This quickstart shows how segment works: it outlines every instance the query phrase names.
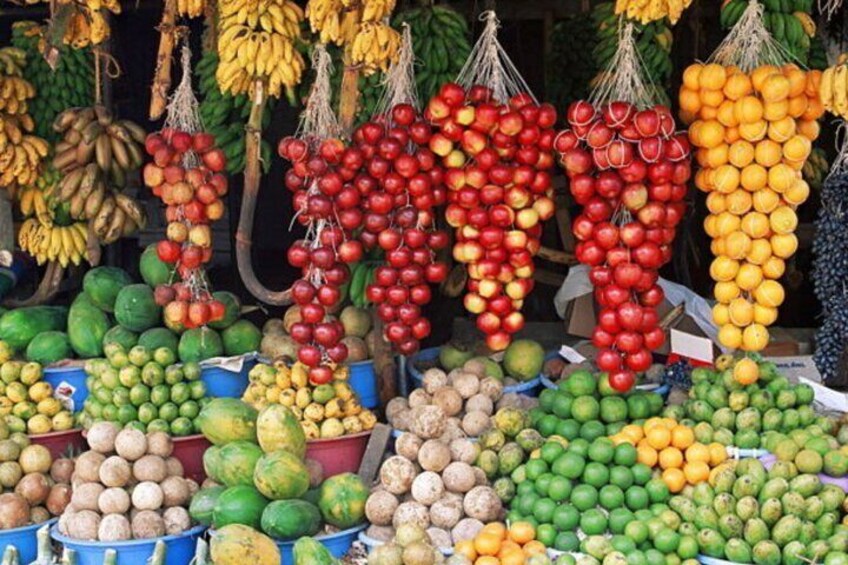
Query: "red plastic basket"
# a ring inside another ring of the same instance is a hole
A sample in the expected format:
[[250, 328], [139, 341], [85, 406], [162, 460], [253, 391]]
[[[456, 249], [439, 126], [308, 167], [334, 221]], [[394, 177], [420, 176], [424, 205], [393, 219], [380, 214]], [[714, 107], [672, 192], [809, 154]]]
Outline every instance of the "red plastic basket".
[[68, 454], [68, 448], [71, 447], [77, 453], [87, 449], [87, 443], [83, 435], [83, 429], [72, 429], [68, 430], [35, 435], [30, 435], [29, 438], [32, 443], [44, 446], [49, 450], [54, 460]]
[[185, 477], [192, 479], [200, 484], [205, 480], [206, 476], [203, 466], [203, 455], [205, 451], [212, 444], [201, 434], [173, 438], [173, 449], [172, 456], [178, 459], [182, 464], [184, 469]]
[[371, 434], [371, 430], [337, 438], [311, 440], [307, 442], [306, 457], [321, 462], [325, 477], [348, 472], [357, 473], [364, 455]]

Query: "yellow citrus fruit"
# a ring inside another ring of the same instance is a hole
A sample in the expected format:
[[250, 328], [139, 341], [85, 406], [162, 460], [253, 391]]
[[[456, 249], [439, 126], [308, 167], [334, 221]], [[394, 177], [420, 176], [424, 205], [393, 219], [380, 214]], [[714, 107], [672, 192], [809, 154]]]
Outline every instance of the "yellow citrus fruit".
[[698, 189], [705, 192], [708, 192], [712, 190], [712, 184], [710, 179], [712, 171], [707, 169], [700, 169], [695, 175], [695, 184]]
[[720, 327], [718, 334], [719, 342], [725, 347], [732, 349], [738, 349], [742, 343], [742, 330], [739, 328], [731, 324], [725, 324]]
[[785, 292], [781, 284], [774, 280], [764, 280], [754, 291], [753, 296], [759, 304], [769, 307], [779, 307], [783, 302], [785, 298]]
[[[643, 429], [645, 434], [655, 427], [659, 426], [663, 426], [663, 422], [662, 418], [658, 416], [654, 416], [646, 420], [643, 425]], [[647, 445], [647, 438], [646, 443]]]
[[748, 95], [741, 98], [734, 103], [734, 112], [736, 119], [739, 124], [752, 124], [761, 121], [763, 117], [763, 106], [761, 101], [755, 96]]
[[710, 458], [709, 459], [709, 463], [712, 468], [724, 462], [727, 458], [727, 450], [725, 446], [717, 442], [713, 442], [708, 446]]
[[751, 193], [744, 190], [737, 190], [727, 195], [724, 201], [726, 206], [727, 211], [735, 215], [743, 215], [751, 209], [753, 202]]
[[726, 196], [718, 192], [711, 192], [707, 195], [706, 202], [707, 209], [713, 214], [719, 214], [727, 209], [726, 200]]
[[698, 90], [700, 87], [699, 77], [703, 68], [703, 65], [699, 63], [695, 63], [688, 66], [684, 71], [682, 78], [683, 85], [687, 88], [693, 90]]
[[703, 225], [704, 229], [708, 236], [713, 238], [718, 237], [718, 233], [716, 227], [716, 220], [718, 216], [710, 214], [704, 220]]
[[730, 281], [735, 279], [739, 270], [739, 263], [726, 256], [718, 256], [712, 261], [710, 268], [710, 275], [713, 280], [723, 282]]
[[706, 166], [713, 168], [716, 168], [726, 164], [728, 161], [728, 156], [729, 146], [723, 143], [711, 149], [706, 149]]
[[634, 444], [641, 440], [644, 436], [643, 428], [640, 426], [632, 424], [629, 424], [623, 427], [620, 433], [631, 440]]
[[687, 481], [691, 485], [696, 485], [709, 479], [710, 467], [706, 462], [698, 461], [689, 463], [684, 466], [683, 471]]
[[735, 282], [735, 281], [730, 280], [728, 281], [717, 281], [714, 287], [714, 298], [720, 303], [725, 304], [729, 304], [730, 302], [741, 294], [741, 290]]
[[811, 70], [806, 72], [806, 81], [805, 94], [808, 96], [818, 96], [823, 72], [819, 70]]
[[745, 139], [751, 142], [756, 142], [765, 138], [768, 131], [768, 123], [764, 120], [760, 120], [752, 123], [743, 123], [738, 127], [741, 138]]
[[768, 169], [768, 186], [773, 190], [779, 193], [781, 193], [790, 188], [798, 177], [797, 173], [790, 167], [782, 162]]
[[756, 288], [762, 282], [763, 278], [762, 270], [759, 266], [745, 262], [741, 264], [737, 273], [735, 280], [738, 286], [744, 291], [750, 291]]
[[702, 123], [697, 133], [698, 140], [697, 144], [702, 147], [711, 148], [718, 146], [724, 142], [724, 127], [716, 120], [707, 120]]
[[783, 144], [783, 154], [784, 158], [790, 161], [803, 161], [808, 158], [812, 148], [812, 144], [810, 140], [802, 135], [795, 135]]
[[781, 74], [772, 74], [765, 79], [762, 84], [760, 90], [763, 100], [767, 102], [774, 102], [786, 99], [789, 96], [790, 86], [789, 80]]
[[723, 241], [724, 253], [725, 254], [732, 259], [739, 260], [744, 259], [749, 252], [752, 244], [750, 237], [742, 231], [735, 231], [725, 236]]
[[703, 66], [698, 76], [699, 88], [713, 90], [721, 90], [723, 87], [727, 79], [727, 70], [722, 66], [714, 63]]
[[739, 125], [739, 121], [736, 116], [735, 109], [735, 103], [731, 100], [724, 100], [717, 109], [716, 118], [724, 127], [735, 127]]
[[755, 150], [755, 156], [756, 162], [764, 167], [770, 167], [780, 162], [781, 158], [781, 145], [769, 139], [764, 139], [757, 143]]
[[771, 212], [769, 216], [770, 225], [773, 232], [784, 235], [794, 232], [797, 227], [798, 223], [797, 215], [793, 209], [785, 205], [781, 205]]
[[492, 522], [485, 525], [481, 531], [483, 532], [490, 533], [496, 535], [502, 539], [506, 538], [507, 529], [504, 523], [498, 522]]
[[637, 462], [641, 463], [649, 467], [653, 467], [656, 465], [658, 457], [657, 451], [649, 445], [640, 445], [637, 449]]
[[731, 165], [722, 165], [715, 169], [712, 177], [714, 188], [719, 191], [726, 194], [732, 192], [738, 188], [740, 183], [740, 174], [739, 169]]
[[819, 136], [820, 132], [820, 123], [816, 120], [799, 120], [796, 127], [799, 134], [812, 141], [816, 140]]
[[768, 214], [774, 210], [781, 202], [780, 196], [774, 191], [769, 188], [764, 187], [754, 192], [752, 197], [754, 210], [755, 210], [764, 214]]
[[678, 468], [670, 468], [663, 471], [662, 475], [662, 479], [665, 483], [671, 493], [678, 493], [682, 491], [686, 484], [686, 477], [683, 471]]
[[763, 65], [751, 71], [750, 76], [754, 89], [761, 92], [765, 81], [770, 75], [781, 72], [775, 65]]
[[683, 465], [683, 453], [676, 447], [670, 447], [663, 448], [659, 453], [658, 460], [659, 465], [662, 469], [679, 468]]
[[[785, 262], [782, 258], [772, 255], [762, 264], [763, 273], [765, 278], [775, 280], [781, 278], [785, 272]], [[779, 236], [783, 238], [787, 236]]]
[[724, 100], [724, 94], [719, 90], [712, 90], [708, 89], [699, 91], [699, 100], [702, 105], [701, 111], [702, 113], [702, 117], [707, 118], [703, 113], [707, 108], [713, 109], [716, 115], [712, 115], [708, 118], [711, 119], [717, 117], [717, 108], [721, 105]]
[[708, 167], [708, 161], [709, 149], [703, 148], [699, 148], [694, 152], [696, 161], [700, 167]]
[[680, 109], [695, 114], [701, 109], [701, 104], [699, 94], [697, 91], [688, 89], [684, 86], [680, 91], [679, 96]]
[[758, 303], [754, 305], [754, 322], [766, 326], [770, 326], [777, 320], [778, 314], [778, 308], [768, 307]]
[[741, 73], [737, 73], [727, 77], [723, 90], [724, 95], [731, 100], [737, 100], [753, 92], [753, 87], [751, 82], [747, 75]]
[[711, 240], [710, 247], [711, 252], [713, 256], [725, 255], [725, 241], [723, 237], [718, 237]]
[[730, 145], [728, 152], [728, 161], [733, 165], [741, 169], [747, 166], [754, 160], [755, 154], [755, 148], [751, 143], [745, 140], [738, 140]]
[[799, 119], [806, 113], [810, 106], [809, 99], [804, 95], [793, 97], [788, 100], [788, 115], [795, 119]]
[[768, 216], [759, 212], [749, 212], [741, 219], [741, 229], [753, 239], [762, 238], [768, 234], [770, 229]]
[[730, 323], [729, 309], [727, 305], [718, 303], [713, 306], [712, 310], [713, 320], [716, 325], [721, 325], [725, 324]]
[[656, 450], [662, 450], [669, 446], [671, 441], [671, 432], [664, 426], [658, 425], [650, 428], [646, 433], [646, 438], [649, 446]]
[[807, 97], [808, 105], [804, 113], [800, 117], [801, 120], [818, 120], [824, 113], [824, 107], [818, 95], [817, 96]]
[[[704, 104], [701, 108], [698, 114], [699, 118], [703, 120], [713, 120], [717, 119], [717, 107], [712, 105]], [[712, 95], [717, 95], [716, 91], [710, 91]], [[712, 101], [715, 102], [714, 98]], [[700, 94], [699, 97], [700, 100]]]
[[794, 65], [788, 65], [784, 67], [783, 71], [790, 83], [789, 96], [792, 97], [804, 95], [807, 80], [806, 73]]
[[719, 214], [716, 219], [715, 228], [719, 236], [725, 236], [734, 231], [738, 230], [741, 224], [740, 217], [726, 211]]
[[759, 377], [759, 367], [757, 363], [751, 359], [743, 356], [735, 365], [733, 369], [733, 376], [735, 380], [741, 384], [746, 385], [751, 384], [757, 381]]
[[754, 314], [753, 305], [746, 299], [742, 297], [732, 300], [728, 307], [728, 313], [731, 323], [737, 326], [742, 327], [746, 326], [753, 322]]
[[730, 127], [725, 129], [725, 134], [724, 138], [726, 143], [733, 143], [741, 138], [739, 132], [738, 127]]
[[752, 163], [743, 168], [739, 183], [747, 190], [753, 192], [762, 189], [767, 185], [768, 179], [768, 171], [762, 166], [756, 163]]
[[784, 118], [776, 121], [769, 122], [767, 136], [772, 140], [778, 143], [782, 143], [786, 141], [796, 134], [796, 121], [788, 116]]
[[687, 462], [703, 462], [708, 463], [710, 460], [710, 455], [709, 448], [701, 443], [697, 442], [690, 445], [685, 452], [685, 458]]
[[796, 206], [801, 204], [806, 201], [810, 193], [810, 188], [807, 182], [802, 179], [797, 179], [795, 183], [790, 188], [784, 192], [783, 197], [788, 203]]
[[690, 447], [694, 443], [695, 439], [693, 430], [687, 426], [677, 425], [672, 430], [672, 435], [671, 444], [675, 447], [681, 450], [684, 450]]
[[497, 554], [500, 550], [503, 537], [494, 533], [484, 532], [480, 532], [474, 539], [474, 546], [478, 555], [484, 555], [493, 556]]
[[750, 263], [761, 266], [771, 257], [772, 253], [770, 242], [766, 239], [753, 239], [751, 242], [751, 247], [747, 255], [746, 260]]
[[460, 555], [464, 556], [473, 561], [477, 558], [477, 553], [474, 547], [474, 542], [472, 538], [467, 540], [462, 540], [456, 543], [454, 547], [454, 552]]
[[742, 349], [749, 351], [761, 351], [768, 345], [769, 337], [768, 331], [764, 325], [754, 323], [750, 325], [743, 330], [742, 341]]
[[763, 117], [766, 121], [771, 122], [776, 121], [785, 117], [789, 114], [790, 105], [788, 100], [784, 99], [779, 101], [769, 102], [764, 103], [763, 108]]

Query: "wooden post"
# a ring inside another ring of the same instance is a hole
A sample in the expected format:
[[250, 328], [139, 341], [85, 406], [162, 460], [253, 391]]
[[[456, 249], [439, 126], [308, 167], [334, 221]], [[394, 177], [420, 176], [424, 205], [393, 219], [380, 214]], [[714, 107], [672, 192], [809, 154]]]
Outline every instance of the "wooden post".
[[4, 190], [0, 190], [0, 251], [13, 251], [15, 247], [14, 228], [12, 214], [12, 204], [8, 192]]
[[176, 15], [176, 5], [174, 0], [166, 0], [161, 23], [159, 27], [160, 37], [156, 69], [151, 89], [152, 93], [149, 112], [150, 121], [158, 120], [166, 110], [169, 90], [172, 82], [172, 53], [176, 42], [177, 32], [175, 27]]
[[[352, 39], [346, 43], [342, 60], [344, 65], [342, 82], [339, 99], [339, 117], [342, 128], [345, 133], [352, 131], [357, 111], [359, 96], [358, 82], [360, 73], [359, 68], [353, 65], [352, 58]], [[359, 10], [350, 10], [344, 13], [344, 18], [350, 18], [359, 19]]]

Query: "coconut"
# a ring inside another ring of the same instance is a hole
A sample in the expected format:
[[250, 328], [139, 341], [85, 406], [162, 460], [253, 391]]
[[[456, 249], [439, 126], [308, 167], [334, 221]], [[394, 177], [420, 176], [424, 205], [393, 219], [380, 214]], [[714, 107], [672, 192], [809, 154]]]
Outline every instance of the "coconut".
[[415, 466], [411, 461], [401, 456], [396, 455], [389, 458], [382, 465], [380, 471], [380, 483], [391, 493], [397, 495], [402, 495], [408, 492], [417, 473]]
[[451, 536], [454, 544], [467, 540], [473, 540], [485, 525], [480, 521], [473, 518], [464, 518], [457, 523], [451, 531]]
[[464, 399], [468, 399], [477, 394], [480, 388], [480, 380], [478, 376], [472, 373], [464, 372], [457, 374], [453, 381], [453, 386], [462, 397]]
[[90, 509], [86, 509], [75, 513], [72, 518], [67, 524], [68, 536], [75, 539], [94, 541], [98, 539], [101, 518], [98, 513]]
[[89, 446], [92, 450], [105, 455], [115, 451], [115, 441], [120, 429], [115, 423], [105, 421], [96, 423], [87, 431], [86, 440]]
[[446, 415], [440, 407], [429, 405], [421, 407], [416, 413], [411, 423], [411, 431], [423, 439], [429, 439], [438, 438], [444, 432]]
[[446, 443], [438, 440], [427, 440], [421, 447], [418, 453], [418, 462], [424, 470], [439, 473], [449, 465], [451, 461], [451, 456], [450, 449]]
[[417, 476], [413, 482], [411, 489], [412, 496], [416, 501], [428, 506], [430, 506], [440, 499], [444, 492], [444, 485], [441, 478], [437, 473], [430, 471], [425, 471]]
[[468, 399], [465, 406], [466, 412], [478, 411], [483, 412], [490, 416], [493, 414], [494, 408], [494, 401], [486, 395], [482, 393], [478, 393]]
[[45, 522], [51, 518], [50, 512], [42, 506], [35, 506], [30, 509], [30, 521], [34, 524], [39, 524]]
[[132, 468], [132, 474], [139, 482], [150, 481], [158, 483], [164, 480], [168, 475], [167, 465], [165, 460], [159, 455], [145, 455], [133, 463]]
[[185, 508], [174, 506], [166, 509], [162, 516], [165, 525], [166, 535], [177, 535], [191, 528], [191, 519], [188, 512]]
[[156, 431], [147, 433], [147, 450], [148, 454], [164, 458], [168, 458], [173, 453], [173, 442], [170, 436], [164, 432], [160, 431]]
[[430, 404], [432, 399], [431, 395], [427, 393], [424, 389], [419, 388], [411, 392], [409, 396], [408, 402], [409, 408], [414, 408]]
[[30, 506], [37, 506], [45, 502], [50, 492], [50, 484], [46, 476], [42, 473], [30, 473], [23, 476], [15, 488], [15, 493], [24, 498]]
[[125, 460], [118, 456], [109, 456], [101, 465], [99, 471], [99, 479], [102, 484], [107, 487], [123, 487], [127, 485], [132, 475], [130, 464]]
[[418, 458], [418, 454], [423, 442], [419, 437], [412, 433], [408, 432], [404, 432], [397, 439], [395, 443], [395, 449], [396, 453], [412, 461], [416, 461]]
[[23, 475], [20, 465], [15, 461], [6, 462], [0, 463], [0, 486], [10, 489], [14, 488], [15, 486], [20, 480]]
[[176, 506], [183, 506], [187, 505], [190, 499], [190, 495], [189, 488], [184, 478], [171, 476], [166, 478], [161, 482], [160, 487], [163, 494], [163, 504], [166, 508]]
[[449, 491], [457, 493], [466, 493], [476, 486], [476, 479], [473, 468], [469, 464], [461, 462], [452, 462], [446, 467], [442, 473], [442, 478], [445, 486]]
[[165, 524], [163, 519], [158, 513], [151, 510], [141, 510], [132, 517], [132, 531], [134, 539], [148, 539], [161, 537], [165, 535]]
[[446, 420], [445, 424], [445, 428], [442, 434], [439, 438], [442, 441], [448, 444], [455, 439], [464, 438], [468, 436], [462, 428], [462, 421], [456, 417], [451, 417]]
[[274, 360], [285, 359], [296, 359], [297, 344], [290, 336], [280, 333], [272, 333], [263, 336], [260, 343], [260, 352], [263, 357]]
[[480, 411], [467, 412], [462, 421], [462, 428], [464, 432], [473, 437], [478, 437], [491, 426], [490, 416], [484, 412]]
[[403, 549], [402, 560], [405, 565], [434, 565], [436, 561], [436, 550], [427, 543], [420, 541], [409, 545]]
[[487, 476], [485, 472], [480, 468], [475, 466], [473, 468], [475, 476], [475, 485], [480, 486], [486, 486], [490, 484]]
[[447, 374], [442, 370], [438, 368], [431, 368], [424, 372], [422, 379], [425, 391], [429, 394], [433, 394], [441, 388], [447, 386], [448, 382]]
[[402, 397], [395, 397], [388, 402], [386, 406], [385, 412], [387, 420], [391, 423], [398, 414], [409, 410], [409, 405], [406, 399]]
[[201, 489], [197, 482], [192, 479], [184, 479], [188, 489], [190, 497], [192, 497]]
[[485, 377], [486, 373], [486, 365], [482, 358], [473, 358], [465, 362], [461, 369], [465, 372], [470, 373], [478, 377], [478, 379]]
[[134, 508], [141, 510], [157, 510], [162, 506], [164, 499], [164, 495], [162, 489], [158, 484], [151, 482], [141, 482], [132, 490], [132, 503]]
[[5, 530], [22, 527], [28, 523], [30, 519], [30, 514], [29, 507], [25, 499], [21, 495], [10, 493], [0, 494], [0, 530]]
[[130, 497], [126, 490], [122, 488], [110, 488], [103, 491], [98, 498], [98, 509], [103, 514], [124, 514], [130, 510]]
[[285, 327], [282, 319], [276, 318], [269, 318], [264, 324], [262, 328], [262, 333], [265, 335], [280, 335], [285, 334]]
[[430, 521], [434, 526], [448, 530], [454, 527], [462, 517], [463, 513], [461, 500], [459, 503], [453, 500], [443, 499], [434, 503], [430, 508]]
[[427, 534], [432, 544], [438, 548], [449, 548], [453, 546], [450, 533], [443, 529], [435, 527], [427, 528]]
[[432, 398], [432, 403], [441, 408], [446, 415], [450, 417], [458, 415], [463, 410], [463, 398], [455, 388], [451, 387], [444, 387], [435, 391]]
[[366, 536], [372, 539], [383, 542], [390, 542], [393, 538], [395, 534], [394, 528], [390, 526], [380, 526], [371, 524], [365, 532]]
[[122, 514], [113, 513], [104, 515], [100, 522], [98, 530], [98, 540], [102, 542], [121, 541], [132, 539], [132, 532], [130, 524], [127, 518]]
[[404, 565], [403, 556], [403, 548], [396, 544], [392, 543], [388, 543], [376, 547], [368, 554], [368, 565]]
[[480, 452], [480, 448], [478, 444], [466, 438], [458, 438], [451, 441], [449, 445], [452, 461], [457, 461], [466, 463], [472, 465], [476, 460]]
[[120, 431], [115, 439], [115, 452], [128, 461], [134, 461], [144, 456], [147, 451], [147, 439], [144, 433], [134, 428], [125, 428]]
[[95, 511], [99, 510], [98, 501], [100, 495], [105, 489], [99, 482], [87, 482], [74, 486], [71, 501], [75, 508], [79, 510], [88, 510]]
[[396, 529], [402, 524], [414, 524], [426, 530], [429, 525], [429, 511], [427, 507], [420, 503], [413, 501], [408, 501], [400, 504], [394, 514], [393, 519], [393, 525]]
[[50, 475], [53, 481], [57, 483], [70, 483], [74, 470], [74, 461], [69, 458], [61, 457], [63, 458], [56, 459], [52, 464], [50, 470]]
[[379, 490], [370, 494], [366, 502], [365, 509], [365, 513], [367, 518], [370, 523], [380, 526], [387, 526], [391, 525], [393, 516], [399, 504], [398, 499], [392, 494], [385, 490]]
[[469, 517], [477, 519], [485, 523], [496, 520], [499, 516], [502, 510], [502, 503], [500, 499], [492, 488], [485, 486], [475, 486], [465, 495], [463, 506], [465, 514]]
[[182, 464], [180, 460], [175, 457], [169, 457], [165, 460], [167, 471], [167, 476], [177, 476], [181, 477], [184, 476], [184, 469]]
[[414, 410], [410, 409], [396, 414], [389, 422], [394, 428], [400, 431], [409, 431], [413, 420], [418, 409]]
[[94, 451], [88, 451], [81, 454], [76, 461], [73, 477], [83, 482], [96, 482], [100, 480], [99, 471], [100, 467], [106, 458], [102, 453]]
[[487, 377], [480, 382], [479, 392], [490, 398], [493, 402], [497, 402], [503, 394], [503, 383], [500, 381], [492, 377]]
[[71, 489], [69, 485], [62, 483], [56, 484], [50, 489], [45, 505], [49, 512], [55, 516], [59, 516], [63, 513], [70, 502], [71, 498]]

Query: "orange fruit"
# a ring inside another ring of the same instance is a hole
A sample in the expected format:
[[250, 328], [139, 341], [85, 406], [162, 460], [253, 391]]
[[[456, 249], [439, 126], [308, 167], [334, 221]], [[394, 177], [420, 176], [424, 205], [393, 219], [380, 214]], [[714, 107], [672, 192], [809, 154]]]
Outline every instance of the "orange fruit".
[[784, 143], [782, 148], [784, 158], [789, 161], [803, 161], [807, 159], [812, 149], [812, 143], [808, 138], [802, 135], [795, 135]]
[[657, 463], [658, 459], [658, 455], [656, 450], [648, 445], [639, 445], [637, 448], [637, 461], [650, 467], [654, 467]]
[[774, 141], [769, 139], [765, 139], [758, 142], [755, 148], [755, 156], [756, 162], [764, 167], [770, 167], [780, 162], [781, 158], [781, 145]]
[[719, 303], [726, 304], [730, 303], [730, 302], [741, 294], [741, 290], [734, 281], [727, 281], [725, 282], [717, 282], [714, 287], [714, 296]]
[[768, 216], [759, 212], [749, 212], [742, 218], [741, 225], [741, 230], [754, 239], [762, 238], [769, 234], [770, 229]]
[[785, 205], [781, 205], [771, 212], [769, 216], [770, 225], [772, 230], [775, 234], [786, 235], [792, 234], [798, 226], [798, 219], [797, 215], [793, 209]]
[[761, 165], [755, 163], [751, 163], [743, 168], [740, 178], [740, 183], [742, 187], [749, 191], [754, 192], [764, 188], [768, 182], [768, 171]]
[[729, 311], [727, 305], [718, 303], [713, 306], [712, 311], [713, 319], [716, 325], [721, 325], [725, 324], [730, 323]]
[[812, 141], [816, 140], [819, 136], [820, 132], [820, 123], [816, 120], [799, 120], [796, 124], [797, 132], [801, 135]]
[[474, 540], [464, 540], [457, 542], [454, 546], [454, 553], [462, 555], [469, 559], [473, 561], [477, 558], [477, 553], [474, 544]]
[[704, 89], [717, 90], [721, 90], [724, 86], [727, 79], [727, 71], [723, 66], [713, 63], [702, 66], [702, 67], [698, 76], [699, 88]]
[[731, 165], [721, 165], [715, 169], [713, 176], [713, 182], [714, 188], [720, 192], [727, 194], [732, 192], [738, 188], [740, 183], [740, 170]]
[[646, 438], [648, 440], [648, 444], [653, 448], [657, 450], [661, 450], [669, 446], [671, 441], [671, 434], [669, 430], [663, 426], [658, 425], [653, 427], [647, 431]]
[[710, 192], [707, 196], [706, 201], [707, 209], [713, 214], [718, 214], [726, 210], [727, 210], [726, 196], [718, 192]]
[[741, 329], [731, 324], [725, 324], [720, 327], [718, 334], [719, 342], [724, 346], [731, 349], [736, 349], [740, 347], [743, 338]]
[[790, 204], [796, 206], [801, 204], [806, 201], [810, 193], [810, 188], [807, 182], [802, 179], [798, 179], [790, 188], [783, 193], [784, 200]]
[[709, 462], [711, 458], [708, 446], [698, 442], [691, 444], [686, 450], [685, 456], [686, 462], [695, 462], [699, 461], [704, 462]]
[[743, 330], [742, 343], [741, 348], [745, 351], [761, 351], [769, 344], [769, 333], [765, 326], [755, 323], [750, 325]]
[[768, 187], [779, 193], [781, 193], [790, 188], [795, 181], [800, 177], [791, 167], [783, 163], [778, 163], [778, 164], [770, 168], [768, 172]]
[[755, 157], [755, 147], [749, 142], [745, 140], [738, 140], [731, 144], [728, 151], [728, 161], [733, 165], [741, 169], [752, 163]]
[[706, 167], [715, 168], [724, 165], [728, 162], [728, 155], [729, 145], [723, 143], [711, 149], [699, 149], [699, 151], [706, 151]]
[[764, 85], [765, 80], [772, 74], [780, 72], [778, 68], [772, 65], [762, 65], [750, 73], [752, 83], [755, 90], [761, 91]]
[[725, 446], [716, 442], [712, 442], [708, 447], [709, 451], [709, 463], [712, 468], [724, 462], [727, 458], [727, 451]]
[[474, 538], [474, 548], [479, 555], [487, 555], [494, 556], [500, 551], [501, 545], [502, 537], [496, 534], [482, 531]]
[[[710, 265], [709, 272], [712, 279], [719, 282], [727, 282], [732, 281], [736, 278], [740, 268], [739, 262], [726, 256], [717, 256]], [[664, 444], [658, 446], [651, 443], [652, 447], [660, 449], [670, 444], [670, 436]], [[648, 435], [650, 441], [650, 431]]]
[[684, 474], [688, 483], [694, 485], [708, 480], [710, 472], [710, 466], [705, 462], [697, 461], [688, 463], [683, 468]]
[[754, 291], [754, 297], [758, 303], [764, 306], [775, 308], [779, 307], [785, 301], [785, 292], [782, 285], [778, 282], [774, 280], [764, 280]]
[[747, 75], [741, 73], [737, 73], [727, 77], [723, 90], [724, 95], [729, 99], [735, 101], [753, 92], [753, 86]]
[[805, 94], [809, 97], [819, 97], [819, 89], [823, 72], [819, 70], [811, 70], [806, 72], [806, 79]]
[[803, 120], [817, 120], [823, 115], [825, 110], [819, 97], [815, 96], [813, 97], [808, 97], [808, 104], [806, 110], [800, 117]]
[[503, 558], [503, 556], [508, 554], [517, 552], [522, 554], [522, 549], [521, 545], [513, 541], [507, 539], [502, 542], [500, 550], [498, 554], [499, 557]]
[[741, 98], [734, 103], [734, 112], [737, 122], [741, 124], [750, 124], [758, 122], [763, 118], [763, 104], [757, 97], [749, 95]]
[[540, 542], [535, 540], [529, 542], [523, 546], [523, 550], [524, 554], [528, 556], [537, 555], [542, 555], [546, 554], [546, 549], [545, 545]]
[[738, 127], [731, 127], [725, 129], [725, 142], [729, 143], [733, 143], [741, 138]]
[[532, 524], [528, 522], [515, 522], [510, 525], [508, 534], [510, 540], [523, 546], [526, 543], [535, 539], [535, 530]]
[[790, 85], [789, 94], [790, 97], [800, 96], [805, 94], [807, 79], [806, 73], [794, 65], [786, 65], [783, 70], [785, 75], [789, 81]]
[[788, 108], [787, 112], [790, 117], [797, 119], [804, 115], [808, 108], [809, 104], [809, 99], [804, 95], [788, 98]]
[[[724, 201], [727, 211], [735, 215], [742, 215], [749, 211], [753, 203], [753, 199], [751, 193], [744, 190], [738, 190], [726, 195]], [[710, 193], [713, 194], [720, 194], [718, 193]]]
[[769, 123], [767, 132], [769, 139], [779, 143], [783, 143], [795, 135], [797, 126], [796, 125], [796, 121], [788, 116], [785, 118]]
[[699, 79], [703, 66], [699, 63], [695, 63], [688, 66], [683, 73], [682, 80], [684, 86], [690, 90], [697, 91], [700, 87], [700, 83]]
[[702, 105], [699, 94], [697, 90], [691, 90], [684, 86], [681, 89], [679, 95], [679, 102], [681, 110], [695, 114], [700, 110]]
[[725, 99], [723, 93], [719, 90], [699, 90], [699, 100], [702, 106], [701, 111], [703, 112], [705, 108], [711, 108], [717, 111], [718, 107], [722, 104]]
[[677, 468], [681, 467], [683, 463], [683, 455], [679, 448], [673, 447], [667, 447], [661, 450], [658, 457], [659, 466], [664, 469]]
[[774, 191], [768, 188], [763, 188], [753, 193], [753, 206], [756, 211], [765, 214], [772, 212], [780, 203], [781, 200], [779, 195]]
[[474, 561], [474, 565], [500, 565], [500, 561], [497, 557], [493, 556], [481, 556]]
[[683, 450], [687, 448], [693, 444], [695, 440], [693, 430], [687, 426], [677, 425], [672, 429], [671, 442], [672, 445], [677, 448]]
[[749, 358], [746, 357], [739, 360], [733, 368], [733, 378], [739, 383], [743, 385], [748, 385], [757, 381], [759, 377], [759, 368], [756, 362]]
[[[771, 256], [772, 252], [770, 242], [766, 239], [753, 239], [751, 243], [751, 248], [748, 253], [746, 259], [750, 263], [762, 266]], [[766, 275], [764, 271], [764, 276]]]
[[628, 424], [622, 428], [620, 433], [631, 440], [634, 444], [639, 442], [644, 436], [643, 428], [640, 426], [632, 424]]
[[764, 120], [760, 120], [756, 122], [739, 124], [739, 134], [742, 138], [752, 142], [758, 141], [762, 139], [767, 135], [768, 129], [768, 123]]
[[750, 291], [757, 287], [762, 281], [764, 276], [761, 267], [746, 262], [741, 264], [738, 272], [734, 280], [743, 291]]
[[682, 491], [686, 484], [686, 478], [684, 473], [681, 469], [675, 468], [664, 469], [661, 477], [668, 487], [670, 492], [675, 493]]
[[501, 539], [506, 539], [507, 530], [506, 525], [500, 522], [492, 522], [487, 524], [482, 528], [482, 532], [490, 533], [496, 535]]
[[754, 322], [766, 326], [774, 324], [778, 316], [778, 309], [776, 308], [765, 306], [758, 303], [754, 305]]
[[765, 78], [761, 86], [760, 90], [763, 100], [767, 102], [775, 102], [788, 98], [790, 90], [790, 82], [784, 75], [775, 73]]
[[[773, 236], [770, 240], [774, 254], [766, 260], [762, 266], [764, 277], [768, 279], [778, 279], [783, 276], [785, 269], [785, 263], [784, 258], [776, 255], [777, 252], [774, 249], [774, 242], [775, 238], [787, 238], [793, 236]], [[787, 257], [791, 255], [790, 253]]]
[[726, 127], [734, 127], [738, 125], [739, 121], [735, 113], [735, 106], [733, 101], [728, 99], [721, 103], [717, 110], [717, 114], [716, 117], [720, 123]]
[[524, 553], [520, 547], [516, 550], [512, 550], [499, 554], [499, 560], [500, 565], [524, 565], [526, 562], [526, 557]]
[[710, 148], [716, 147], [724, 142], [724, 128], [717, 120], [707, 120], [702, 122], [697, 134], [697, 145], [701, 147]]
[[790, 113], [790, 101], [785, 99], [780, 101], [766, 102], [763, 106], [763, 118], [769, 122], [776, 121], [785, 117]]

